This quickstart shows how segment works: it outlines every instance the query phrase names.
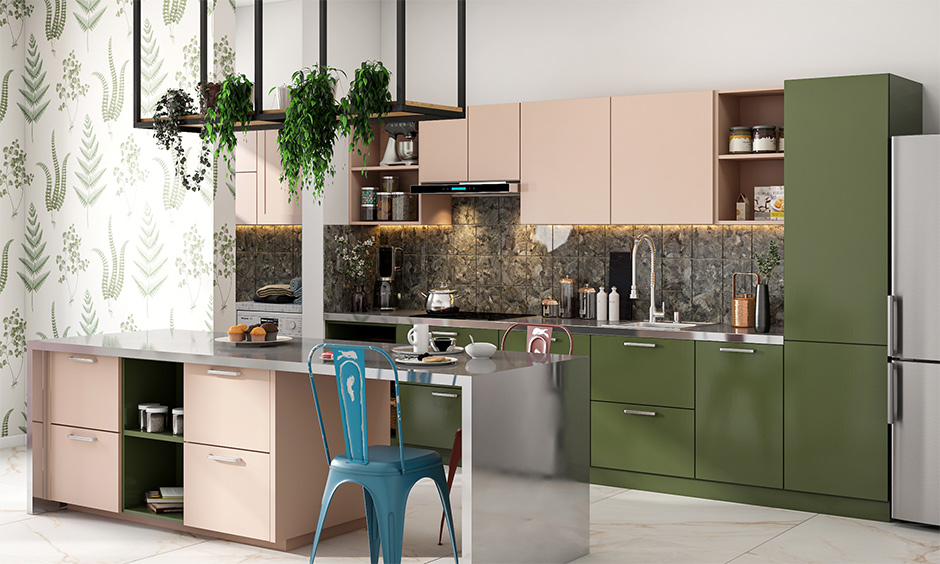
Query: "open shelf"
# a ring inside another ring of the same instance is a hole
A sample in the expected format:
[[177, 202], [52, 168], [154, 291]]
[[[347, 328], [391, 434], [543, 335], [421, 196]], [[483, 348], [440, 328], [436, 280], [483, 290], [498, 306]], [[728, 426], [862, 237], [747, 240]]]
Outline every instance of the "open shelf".
[[783, 225], [785, 221], [779, 220], [746, 220], [742, 221], [732, 220], [719, 220], [716, 224], [723, 225]]
[[735, 160], [750, 161], [773, 160], [783, 160], [784, 156], [784, 152], [779, 152], [775, 153], [761, 153], [739, 154], [722, 154], [718, 156], [719, 160]]
[[132, 514], [176, 523], [183, 524], [183, 512], [171, 513], [155, 514], [150, 511], [149, 510], [146, 505], [141, 505], [124, 509], [122, 513]]
[[173, 435], [171, 432], [155, 433], [143, 432], [138, 430], [124, 429], [124, 436], [152, 440], [162, 441], [182, 444], [184, 442], [182, 436]]

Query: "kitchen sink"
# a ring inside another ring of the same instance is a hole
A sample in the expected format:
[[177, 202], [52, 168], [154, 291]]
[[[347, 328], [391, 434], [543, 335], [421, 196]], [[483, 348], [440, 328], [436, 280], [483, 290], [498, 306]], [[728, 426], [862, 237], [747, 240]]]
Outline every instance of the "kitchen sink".
[[670, 322], [664, 321], [660, 322], [638, 321], [629, 321], [615, 324], [611, 324], [599, 325], [599, 327], [608, 328], [635, 329], [662, 330], [680, 330], [707, 324], [708, 323], [688, 322]]

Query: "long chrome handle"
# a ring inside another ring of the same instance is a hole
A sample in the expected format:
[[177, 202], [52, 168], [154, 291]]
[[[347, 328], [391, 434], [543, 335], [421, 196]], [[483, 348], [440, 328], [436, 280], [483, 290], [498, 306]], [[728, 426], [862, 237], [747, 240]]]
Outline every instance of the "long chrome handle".
[[896, 365], [892, 362], [888, 362], [887, 367], [887, 422], [890, 426], [896, 422], [896, 410], [897, 406], [896, 393]]
[[208, 454], [207, 457], [208, 459], [213, 460], [232, 463], [237, 463], [242, 460], [240, 458], [226, 457], [210, 454]]
[[888, 356], [892, 357], [896, 356], [896, 343], [897, 345], [896, 330], [897, 300], [894, 295], [889, 294], [887, 297], [887, 336]]
[[240, 375], [240, 371], [229, 371], [213, 369], [209, 369], [205, 372], [210, 375], [236, 377]]
[[93, 358], [73, 357], [67, 357], [67, 360], [75, 362], [88, 363], [94, 363], [97, 361]]
[[435, 392], [431, 392], [431, 395], [435, 397], [456, 398], [458, 397], [458, 394], [454, 393]]
[[648, 411], [633, 410], [629, 409], [623, 409], [624, 414], [634, 415], [649, 416], [656, 416], [657, 414], [656, 412]]
[[434, 331], [429, 333], [432, 335], [439, 336], [457, 337], [459, 333], [455, 332]]
[[723, 347], [719, 348], [719, 352], [740, 353], [751, 354], [755, 353], [755, 349], [750, 349], [728, 348]]
[[68, 439], [80, 441], [85, 442], [95, 442], [97, 438], [93, 437], [89, 437], [71, 434], [68, 434], [67, 437]]
[[654, 343], [645, 343], [627, 342], [623, 342], [624, 346], [634, 347], [649, 348], [655, 348], [657, 345]]

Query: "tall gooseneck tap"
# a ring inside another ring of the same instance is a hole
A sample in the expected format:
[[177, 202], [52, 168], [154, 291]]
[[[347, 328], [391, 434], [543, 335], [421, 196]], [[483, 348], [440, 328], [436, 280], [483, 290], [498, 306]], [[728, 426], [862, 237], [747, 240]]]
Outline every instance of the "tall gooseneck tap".
[[655, 309], [655, 246], [653, 241], [647, 233], [635, 238], [631, 253], [632, 257], [632, 284], [629, 299], [637, 299], [638, 295], [636, 282], [637, 276], [637, 259], [638, 249], [641, 242], [645, 241], [648, 245], [650, 249], [650, 300], [649, 321], [654, 322], [657, 317], [661, 318], [665, 318], [664, 307], [664, 301], [661, 310]]

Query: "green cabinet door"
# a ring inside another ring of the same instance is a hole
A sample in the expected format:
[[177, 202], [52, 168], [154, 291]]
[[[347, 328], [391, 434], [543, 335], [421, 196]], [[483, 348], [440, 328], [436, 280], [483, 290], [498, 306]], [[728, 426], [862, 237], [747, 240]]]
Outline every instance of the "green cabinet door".
[[694, 474], [694, 410], [641, 405], [591, 401], [591, 466], [692, 478]]
[[785, 489], [880, 501], [888, 501], [889, 429], [887, 424], [886, 347], [819, 343], [787, 342], [785, 346], [784, 419], [784, 485]]
[[694, 407], [694, 342], [664, 339], [649, 339], [618, 336], [591, 336], [591, 400], [598, 400], [686, 408]]
[[696, 346], [695, 463], [695, 477], [700, 479], [777, 488], [783, 488], [783, 347], [771, 345], [747, 345], [726, 343], [698, 342]]
[[888, 290], [888, 213], [890, 186], [890, 136], [921, 133], [922, 123], [922, 85], [889, 74], [785, 81], [786, 151], [785, 165], [786, 209], [786, 311], [785, 338], [789, 340], [886, 345], [886, 297]]
[[441, 449], [451, 449], [455, 434], [461, 425], [461, 387], [436, 386], [421, 384], [402, 384], [400, 390], [402, 425], [400, 436], [406, 445], [424, 446]]
[[[506, 339], [505, 346], [505, 350], [510, 351], [524, 351], [526, 344], [526, 332], [525, 328], [519, 328], [511, 331]], [[553, 330], [552, 337], [552, 342], [550, 350], [551, 354], [568, 354], [570, 346], [568, 335], [564, 331], [558, 330]], [[573, 351], [571, 354], [579, 356], [590, 356], [590, 335], [572, 335], [574, 343]], [[500, 330], [500, 339], [502, 339], [504, 332]]]

